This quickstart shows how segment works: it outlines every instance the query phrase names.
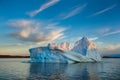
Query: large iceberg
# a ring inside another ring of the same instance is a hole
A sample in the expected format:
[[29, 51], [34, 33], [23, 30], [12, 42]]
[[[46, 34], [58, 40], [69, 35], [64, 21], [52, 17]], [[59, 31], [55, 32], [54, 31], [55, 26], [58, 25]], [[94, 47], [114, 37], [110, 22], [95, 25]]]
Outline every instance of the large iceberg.
[[97, 62], [101, 61], [101, 58], [100, 53], [99, 53], [95, 44], [91, 42], [85, 37], [82, 38], [82, 39], [76, 42], [75, 43], [73, 48], [71, 48], [70, 44], [66, 42], [60, 43], [51, 43], [47, 45], [49, 46], [44, 47], [40, 47], [29, 49], [31, 61], [34, 62], [42, 62], [47, 63], [45, 62], [49, 63], [47, 62], [57, 63], [55, 62], [62, 63], [68, 63], [83, 62]]

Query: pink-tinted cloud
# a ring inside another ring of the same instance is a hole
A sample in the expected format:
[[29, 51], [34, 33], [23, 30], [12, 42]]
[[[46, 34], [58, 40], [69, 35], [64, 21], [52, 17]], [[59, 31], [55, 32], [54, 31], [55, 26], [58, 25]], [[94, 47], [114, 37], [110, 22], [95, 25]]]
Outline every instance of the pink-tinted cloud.
[[[8, 22], [9, 24], [9, 26], [11, 26], [13, 30], [17, 28], [17, 30], [15, 33], [14, 31], [9, 34], [10, 36], [19, 40], [25, 41], [28, 42], [33, 42], [37, 43], [41, 44], [40, 43], [53, 41], [60, 38], [64, 36], [64, 32], [66, 29], [62, 27], [61, 27], [57, 24], [52, 25], [52, 26], [50, 25], [54, 23], [52, 23], [47, 25], [48, 26], [45, 26], [41, 25], [45, 23], [33, 20], [25, 20], [21, 19], [23, 20], [15, 20]], [[20, 26], [17, 26], [18, 25]]]

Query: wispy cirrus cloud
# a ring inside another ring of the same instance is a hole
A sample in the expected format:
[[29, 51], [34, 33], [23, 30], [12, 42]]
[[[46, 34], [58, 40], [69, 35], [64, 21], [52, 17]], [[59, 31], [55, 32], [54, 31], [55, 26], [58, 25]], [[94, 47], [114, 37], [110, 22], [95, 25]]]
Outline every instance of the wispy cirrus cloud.
[[103, 36], [107, 36], [111, 35], [118, 34], [120, 33], [120, 29], [114, 29], [110, 27], [106, 27], [101, 29], [96, 30], [95, 34], [96, 33], [95, 35], [97, 36], [101, 36], [99, 35]]
[[98, 37], [95, 37], [91, 38], [87, 38], [91, 41], [93, 41], [98, 39]]
[[116, 34], [120, 33], [120, 30], [116, 30], [114, 31], [108, 32], [103, 35], [106, 36]]
[[88, 4], [84, 4], [84, 5], [77, 7], [64, 16], [63, 20], [64, 19], [66, 19], [76, 15], [82, 11], [80, 10], [83, 10], [87, 5]]
[[116, 7], [117, 5], [118, 4], [113, 4], [113, 5], [106, 8], [95, 13], [89, 16], [90, 17], [99, 15], [104, 13]]
[[13, 46], [20, 47], [25, 46], [25, 44], [21, 43], [17, 43], [5, 44], [4, 42], [4, 46], [7, 47], [15, 47]]
[[78, 6], [74, 8], [70, 11], [65, 13], [60, 14], [60, 17], [62, 17], [62, 19], [66, 19], [76, 15], [80, 13], [87, 5], [88, 4], [83, 4], [82, 6]]
[[23, 46], [25, 45], [21, 43], [18, 43], [14, 44], [10, 44], [7, 46]]
[[28, 20], [22, 19], [20, 20], [12, 20], [8, 21], [8, 26], [10, 26], [13, 30], [13, 32], [10, 32], [9, 35], [10, 37], [23, 41], [27, 42], [31, 42], [39, 44], [53, 41], [60, 38], [64, 36], [64, 31], [67, 29], [60, 26], [57, 24], [55, 24], [51, 23], [47, 25], [44, 23], [39, 21], [33, 20]]
[[42, 11], [46, 9], [51, 6], [52, 6], [61, 0], [50, 0], [50, 1], [44, 4], [37, 9], [33, 11], [29, 12], [26, 13], [31, 17], [35, 16], [36, 15]]

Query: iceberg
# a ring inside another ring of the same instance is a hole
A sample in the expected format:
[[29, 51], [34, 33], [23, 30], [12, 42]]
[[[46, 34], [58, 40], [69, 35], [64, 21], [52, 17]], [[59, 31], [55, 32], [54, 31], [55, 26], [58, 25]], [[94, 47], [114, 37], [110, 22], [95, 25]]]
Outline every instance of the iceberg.
[[42, 47], [38, 47], [29, 49], [30, 54], [31, 62], [36, 62], [51, 63], [69, 63], [84, 62], [97, 62], [102, 61], [101, 58], [101, 56], [97, 49], [96, 45], [88, 40], [86, 37], [84, 37], [80, 40], [75, 42], [74, 46], [75, 47], [71, 48], [70, 44], [66, 42], [60, 43], [49, 43], [48, 46]]
[[79, 54], [81, 54], [86, 57], [86, 58], [91, 59], [95, 61], [101, 61], [101, 56], [97, 49], [97, 47], [94, 43], [89, 41], [87, 38], [88, 37], [83, 37], [82, 39], [76, 42], [75, 43], [75, 44], [72, 50], [73, 51]]

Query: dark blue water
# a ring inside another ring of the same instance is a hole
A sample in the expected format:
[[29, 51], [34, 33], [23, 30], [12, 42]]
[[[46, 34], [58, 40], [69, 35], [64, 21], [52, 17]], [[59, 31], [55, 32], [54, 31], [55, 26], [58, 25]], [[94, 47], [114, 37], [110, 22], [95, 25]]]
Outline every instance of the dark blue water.
[[68, 64], [54, 64], [46, 63], [48, 64], [38, 63], [26, 63], [23, 61], [28, 61], [28, 59], [23, 58], [25, 59], [20, 58], [22, 59], [0, 59], [0, 80], [120, 80], [120, 58], [113, 59], [115, 58], [107, 59], [103, 59], [103, 62], [99, 63], [86, 63]]

